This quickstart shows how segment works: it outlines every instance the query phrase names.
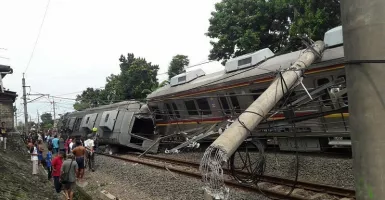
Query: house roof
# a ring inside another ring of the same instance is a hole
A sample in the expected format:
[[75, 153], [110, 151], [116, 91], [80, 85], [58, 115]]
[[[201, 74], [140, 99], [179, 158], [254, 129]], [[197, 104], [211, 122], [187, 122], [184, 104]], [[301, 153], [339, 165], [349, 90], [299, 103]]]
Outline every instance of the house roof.
[[13, 69], [9, 66], [0, 64], [0, 72], [3, 78], [4, 77], [7, 75], [2, 73], [8, 73], [12, 74], [13, 73]]
[[0, 102], [12, 101], [12, 103], [15, 102], [16, 98], [18, 95], [17, 96], [16, 92], [10, 91], [4, 91], [4, 93], [1, 93], [0, 91]]

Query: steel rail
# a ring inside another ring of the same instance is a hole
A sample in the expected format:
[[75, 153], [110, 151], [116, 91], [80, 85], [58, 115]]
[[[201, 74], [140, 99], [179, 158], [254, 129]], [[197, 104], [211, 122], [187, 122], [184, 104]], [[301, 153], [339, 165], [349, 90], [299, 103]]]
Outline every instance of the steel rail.
[[[287, 179], [279, 177], [266, 175], [264, 175], [260, 177], [262, 181], [278, 184], [287, 186], [291, 186], [295, 184], [296, 188], [299, 188], [316, 192], [320, 192], [342, 197], [354, 198], [355, 196], [355, 191], [350, 189], [343, 188], [332, 186], [322, 184], [318, 184], [309, 182], [299, 181], [295, 182], [294, 180]], [[163, 157], [163, 156], [150, 155], [146, 155], [147, 158], [159, 159], [157, 160], [161, 161], [166, 161], [178, 164], [182, 164], [188, 166], [193, 166], [199, 168], [200, 163], [192, 162], [179, 159]], [[246, 172], [237, 170], [235, 172], [242, 175], [246, 176], [250, 176], [251, 175]], [[226, 168], [224, 168], [224, 172], [230, 175], [231, 174], [231, 170]]]
[[[121, 160], [125, 161], [138, 163], [162, 169], [168, 170], [189, 176], [201, 179], [202, 175], [197, 171], [185, 170], [166, 164], [176, 164], [184, 166], [191, 167], [198, 169], [200, 164], [195, 162], [188, 161], [160, 156], [150, 155], [146, 155], [140, 158], [138, 157], [124, 157], [113, 155], [99, 153], [99, 154]], [[319, 193], [323, 193], [340, 197], [355, 198], [355, 191], [348, 189], [325, 185], [299, 181], [295, 182], [294, 180], [286, 179], [279, 177], [262, 175], [261, 181], [266, 182], [287, 186], [291, 186], [295, 184], [295, 187]], [[285, 192], [280, 192], [274, 191], [267, 189], [262, 188], [258, 188], [249, 184], [245, 184], [238, 182], [234, 180], [225, 180], [224, 181], [227, 185], [241, 189], [259, 193], [263, 193], [266, 195], [277, 198], [282, 198], [292, 200], [303, 200], [308, 199], [301, 196], [292, 193], [289, 197]], [[224, 169], [224, 172], [229, 175], [232, 173], [229, 169]], [[235, 171], [243, 175], [248, 175], [248, 173], [241, 171]], [[165, 162], [164, 164], [156, 163], [147, 160], [152, 160], [160, 162]], [[140, 155], [137, 153], [130, 153], [134, 155]]]

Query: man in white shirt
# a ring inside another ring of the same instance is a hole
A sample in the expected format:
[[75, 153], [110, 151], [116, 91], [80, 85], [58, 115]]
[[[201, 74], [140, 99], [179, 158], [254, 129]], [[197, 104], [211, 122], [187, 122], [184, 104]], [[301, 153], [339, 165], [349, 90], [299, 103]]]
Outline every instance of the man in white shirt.
[[36, 143], [32, 148], [30, 154], [31, 154], [32, 168], [32, 174], [34, 175], [38, 175], [38, 158], [37, 145], [37, 141]]
[[95, 163], [94, 160], [94, 143], [93, 136], [94, 135], [90, 134], [86, 137], [88, 138], [84, 143], [84, 147], [86, 148], [87, 152], [87, 159], [86, 163], [88, 163], [88, 166], [90, 170], [95, 171], [94, 168]]

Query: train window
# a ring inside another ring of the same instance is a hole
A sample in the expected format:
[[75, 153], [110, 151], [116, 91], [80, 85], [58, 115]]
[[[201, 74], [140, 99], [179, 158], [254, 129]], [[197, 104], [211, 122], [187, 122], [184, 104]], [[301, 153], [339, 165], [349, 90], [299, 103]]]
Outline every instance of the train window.
[[162, 119], [162, 117], [160, 113], [159, 108], [156, 106], [150, 107], [151, 109], [151, 110], [155, 116], [155, 119]]
[[190, 101], [185, 101], [185, 105], [189, 115], [199, 115], [194, 101], [192, 100], [188, 100]]
[[182, 76], [178, 78], [178, 82], [181, 82], [186, 81], [186, 76]]
[[[331, 102], [328, 91], [328, 89], [326, 89], [325, 88], [324, 93], [321, 97], [321, 101], [322, 100], [324, 104], [326, 104], [330, 102]], [[317, 86], [321, 86], [326, 84], [330, 82], [331, 81], [327, 78], [320, 78], [322, 79], [318, 79], [317, 82]]]
[[175, 103], [172, 103], [172, 105], [174, 112], [178, 119], [179, 117], [180, 119], [180, 114], [177, 107]]
[[196, 100], [198, 105], [198, 107], [201, 111], [203, 116], [204, 115], [210, 115], [211, 113], [210, 107], [208, 102], [207, 99], [203, 98], [202, 99], [198, 99]]
[[264, 89], [257, 89], [253, 90], [250, 90], [250, 91], [252, 94], [253, 99], [256, 100], [264, 91]]
[[226, 97], [221, 97], [219, 98], [222, 106], [222, 108], [226, 114], [231, 114], [230, 108], [228, 103]]
[[233, 108], [235, 113], [239, 113], [240, 111], [240, 105], [235, 93], [231, 93], [228, 95], [231, 95], [230, 98]]
[[173, 113], [169, 104], [167, 103], [165, 103], [165, 104], [167, 111], [168, 115], [167, 118], [173, 117]]
[[105, 122], [108, 122], [109, 116], [111, 114], [107, 114], [105, 118]]
[[77, 118], [75, 121], [75, 131], [78, 131], [79, 130], [82, 119], [83, 118]]
[[243, 59], [238, 61], [238, 66], [245, 65], [246, 64], [250, 64], [252, 62], [252, 58], [250, 57]]
[[88, 124], [90, 117], [87, 117], [86, 124]]

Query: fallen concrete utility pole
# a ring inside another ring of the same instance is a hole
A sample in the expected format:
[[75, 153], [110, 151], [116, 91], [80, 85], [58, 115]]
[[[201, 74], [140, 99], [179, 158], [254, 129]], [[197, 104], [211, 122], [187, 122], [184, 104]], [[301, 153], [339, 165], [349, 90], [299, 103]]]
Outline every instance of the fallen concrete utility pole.
[[205, 192], [217, 199], [228, 199], [228, 190], [224, 185], [223, 173], [222, 166], [250, 134], [249, 130], [254, 130], [259, 123], [264, 119], [268, 113], [284, 95], [289, 89], [298, 84], [303, 72], [301, 70], [311, 65], [322, 53], [324, 49], [324, 42], [318, 41], [304, 51], [296, 62], [292, 66], [281, 73], [281, 76], [277, 77], [267, 89], [247, 108], [245, 112], [241, 114], [238, 119], [221, 135], [215, 140], [205, 152], [200, 165], [200, 169], [205, 187], [204, 185]]

